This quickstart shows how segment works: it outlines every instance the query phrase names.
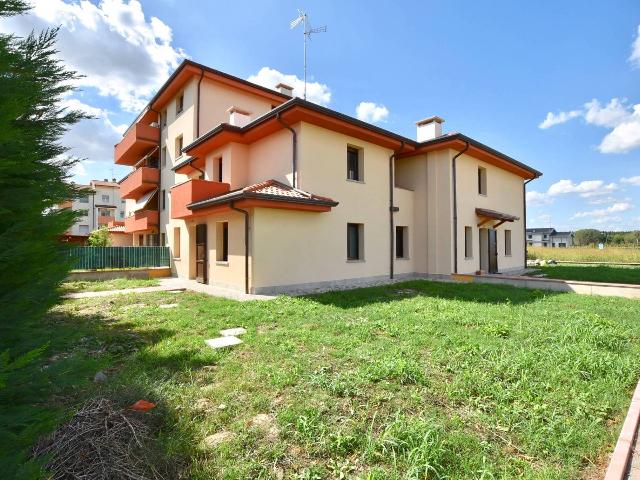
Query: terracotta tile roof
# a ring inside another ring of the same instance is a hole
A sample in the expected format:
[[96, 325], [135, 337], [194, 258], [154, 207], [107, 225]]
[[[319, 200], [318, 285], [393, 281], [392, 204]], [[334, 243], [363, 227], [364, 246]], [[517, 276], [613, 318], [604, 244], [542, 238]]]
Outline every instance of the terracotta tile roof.
[[335, 206], [339, 203], [330, 198], [317, 195], [295, 188], [275, 180], [271, 179], [266, 181], [203, 200], [191, 204], [186, 207], [193, 209], [203, 208], [211, 205], [225, 203], [234, 200], [249, 198], [282, 201], [301, 203]]
[[114, 233], [125, 233], [125, 228], [124, 224], [122, 225], [117, 225], [109, 227], [108, 228], [109, 232]]

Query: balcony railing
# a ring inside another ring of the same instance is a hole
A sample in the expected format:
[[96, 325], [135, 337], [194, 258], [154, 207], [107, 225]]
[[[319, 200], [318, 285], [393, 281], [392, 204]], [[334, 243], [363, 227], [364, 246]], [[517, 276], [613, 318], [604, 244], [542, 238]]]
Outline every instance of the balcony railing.
[[140, 210], [125, 219], [125, 233], [131, 233], [148, 231], [158, 226], [159, 222], [159, 212], [156, 210]]
[[114, 155], [114, 163], [122, 165], [133, 165], [138, 161], [155, 146], [159, 145], [160, 139], [160, 129], [153, 126], [140, 123], [133, 125], [126, 133], [122, 140], [115, 146]]
[[230, 185], [226, 183], [193, 179], [175, 186], [171, 190], [171, 217], [174, 219], [183, 219], [192, 216], [193, 212], [187, 208], [189, 204], [227, 193], [230, 189]]
[[120, 184], [120, 194], [122, 199], [132, 199], [136, 200], [146, 193], [153, 189], [157, 188], [160, 176], [159, 168], [145, 167], [140, 167], [123, 180]]

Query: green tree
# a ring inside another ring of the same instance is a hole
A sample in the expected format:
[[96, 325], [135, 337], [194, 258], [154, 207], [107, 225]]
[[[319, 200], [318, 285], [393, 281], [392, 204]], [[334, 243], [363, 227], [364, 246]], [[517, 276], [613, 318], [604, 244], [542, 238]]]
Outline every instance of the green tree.
[[97, 230], [95, 230], [89, 235], [88, 242], [89, 245], [95, 247], [106, 247], [111, 245], [111, 240], [109, 235], [109, 231], [107, 227], [102, 227]]
[[[65, 110], [59, 106], [60, 98], [71, 91], [76, 74], [67, 70], [55, 56], [56, 28], [20, 38], [14, 35], [0, 34], [0, 244], [0, 264], [2, 268], [0, 279], [0, 327], [39, 318], [59, 297], [57, 286], [68, 272], [69, 264], [63, 261], [64, 246], [58, 239], [74, 222], [77, 214], [67, 209], [58, 209], [54, 206], [79, 195], [70, 181], [70, 170], [78, 160], [65, 157], [66, 148], [59, 143], [60, 138], [70, 126], [86, 116], [80, 112]], [[24, 13], [29, 7], [24, 0], [0, 0], [0, 18]]]
[[582, 229], [576, 231], [574, 235], [574, 244], [581, 246], [586, 246], [596, 244], [604, 240], [603, 234], [599, 230], [593, 229]]

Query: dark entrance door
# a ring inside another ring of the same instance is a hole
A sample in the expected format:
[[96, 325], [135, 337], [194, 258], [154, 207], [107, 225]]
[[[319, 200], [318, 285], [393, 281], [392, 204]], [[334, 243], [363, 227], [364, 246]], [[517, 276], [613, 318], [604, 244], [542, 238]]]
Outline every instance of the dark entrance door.
[[489, 260], [488, 273], [493, 274], [498, 273], [497, 248], [497, 231], [494, 229], [488, 229], [488, 236]]
[[207, 283], [207, 224], [200, 224], [196, 226], [196, 281], [200, 283]]

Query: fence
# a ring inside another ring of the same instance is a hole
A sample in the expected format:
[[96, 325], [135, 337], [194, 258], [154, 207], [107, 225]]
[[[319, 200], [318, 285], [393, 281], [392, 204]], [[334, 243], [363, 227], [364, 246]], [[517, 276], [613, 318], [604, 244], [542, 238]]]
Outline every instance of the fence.
[[72, 269], [96, 270], [101, 269], [136, 268], [153, 267], [170, 267], [170, 254], [169, 247], [153, 246], [122, 246], [120, 247], [73, 247], [69, 249], [69, 256], [72, 262]]

